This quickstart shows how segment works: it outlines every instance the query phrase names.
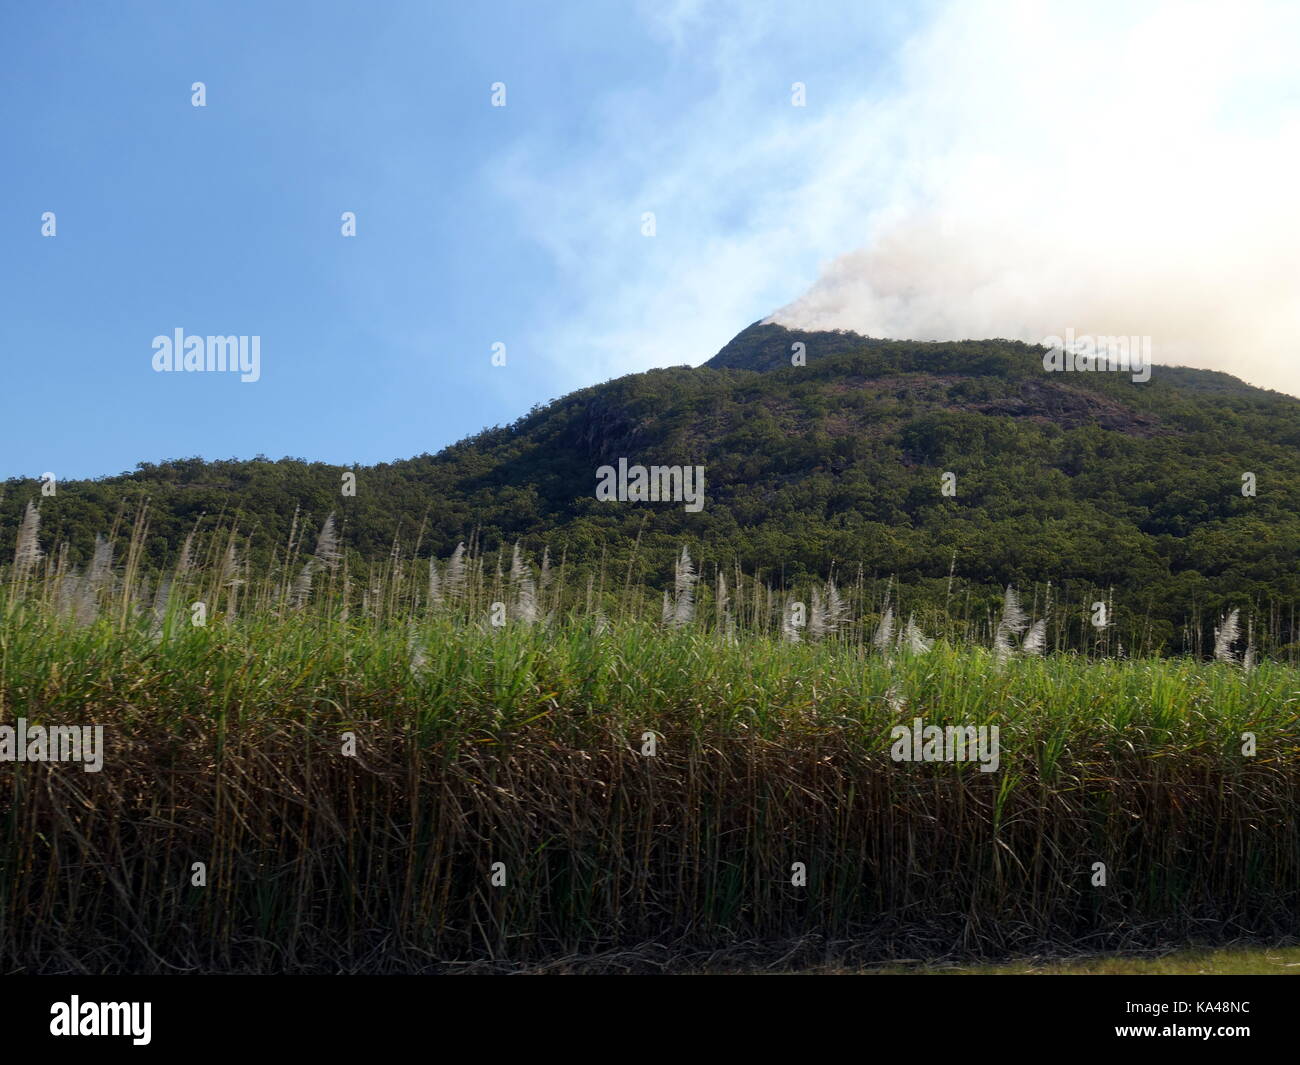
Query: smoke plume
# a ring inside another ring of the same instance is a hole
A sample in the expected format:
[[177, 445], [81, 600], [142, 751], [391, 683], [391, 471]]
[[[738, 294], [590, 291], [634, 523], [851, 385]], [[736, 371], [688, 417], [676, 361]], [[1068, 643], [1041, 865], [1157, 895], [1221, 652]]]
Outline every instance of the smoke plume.
[[877, 187], [861, 191], [878, 202], [865, 223], [865, 244], [829, 262], [811, 288], [768, 320], [803, 329], [845, 328], [873, 336], [927, 340], [1002, 337], [1035, 341], [1073, 329], [1076, 334], [1150, 336], [1155, 361], [1226, 370], [1256, 384], [1300, 394], [1300, 193], [1300, 66], [1291, 54], [1300, 36], [1300, 15], [1294, 5], [1201, 3], [1139, 8], [958, 3], [943, 9], [907, 48], [900, 92], [862, 113], [877, 146], [893, 157], [870, 168]]

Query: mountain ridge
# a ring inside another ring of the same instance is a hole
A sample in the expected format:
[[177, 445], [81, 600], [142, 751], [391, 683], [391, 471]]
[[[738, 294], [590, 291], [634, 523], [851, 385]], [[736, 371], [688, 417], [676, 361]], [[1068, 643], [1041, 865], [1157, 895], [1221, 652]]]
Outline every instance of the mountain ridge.
[[735, 336], [702, 366], [715, 369], [748, 369], [757, 371], [792, 366], [792, 345], [801, 342], [806, 346], [806, 358], [823, 358], [871, 347], [873, 339], [848, 330], [828, 331], [797, 330], [762, 319], [753, 323]]

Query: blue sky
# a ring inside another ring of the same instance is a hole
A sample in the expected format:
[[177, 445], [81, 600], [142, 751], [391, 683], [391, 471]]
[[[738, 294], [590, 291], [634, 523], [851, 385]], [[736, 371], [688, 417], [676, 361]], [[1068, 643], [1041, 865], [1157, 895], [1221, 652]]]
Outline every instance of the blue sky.
[[[0, 9], [0, 336], [7, 401], [0, 423], [0, 476], [101, 477], [172, 457], [292, 456], [335, 463], [385, 462], [437, 449], [585, 385], [656, 366], [699, 364], [755, 319], [913, 339], [1127, 334], [1152, 337], [1155, 361], [1216, 368], [1299, 396], [1300, 208], [1293, 182], [1300, 156], [1300, 6], [1266, 0], [1065, 3], [668, 0], [658, 3], [82, 3], [7, 1]], [[262, 377], [153, 372], [153, 338], [181, 328], [191, 335], [260, 336]], [[356, 212], [357, 237], [340, 236], [342, 212]], [[492, 83], [506, 83], [506, 107], [491, 107]], [[191, 106], [193, 82], [206, 84], [206, 107]], [[57, 235], [41, 236], [45, 211], [56, 214]], [[491, 365], [495, 343], [505, 344], [506, 366]]]
[[[699, 335], [699, 349], [656, 348], [657, 292], [670, 288], [681, 258], [726, 247], [729, 232], [753, 227], [745, 185], [704, 210], [687, 180], [646, 200], [656, 162], [773, 133], [786, 123], [812, 122], [835, 94], [855, 94], [888, 75], [889, 57], [912, 17], [862, 9], [838, 29], [830, 8], [770, 13], [743, 30], [744, 7], [590, 2], [561, 4], [6, 3], [0, 11], [0, 142], [5, 160], [0, 249], [6, 412], [0, 423], [0, 476], [101, 476], [172, 457], [298, 456], [321, 461], [374, 463], [431, 451], [583, 385], [651, 365], [703, 361], [734, 332], [798, 294], [834, 247], [809, 247], [755, 292], [738, 283], [725, 312]], [[262, 378], [152, 372], [152, 338], [179, 328], [191, 334], [260, 335]], [[811, 161], [792, 160], [787, 171], [751, 175], [764, 191], [803, 177]], [[790, 107], [790, 84], [809, 82], [809, 107]], [[340, 236], [342, 211], [357, 212], [357, 237]], [[507, 106], [490, 107], [490, 85], [505, 82]], [[206, 108], [191, 106], [192, 82], [206, 83]], [[641, 236], [644, 210], [656, 212], [656, 237]], [[57, 236], [40, 235], [44, 211], [56, 213]], [[490, 364], [493, 343], [506, 343], [506, 367]], [[620, 330], [650, 341], [618, 351]]]

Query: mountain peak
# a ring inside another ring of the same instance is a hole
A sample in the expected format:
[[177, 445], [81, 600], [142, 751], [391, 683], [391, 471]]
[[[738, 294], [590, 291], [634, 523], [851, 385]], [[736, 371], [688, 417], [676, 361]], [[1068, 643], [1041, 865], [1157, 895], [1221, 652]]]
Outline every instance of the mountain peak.
[[767, 320], [762, 320], [752, 324], [740, 332], [704, 365], [716, 369], [741, 369], [761, 371], [790, 367], [794, 343], [804, 343], [806, 359], [831, 356], [862, 349], [872, 344], [871, 339], [848, 330], [826, 331], [793, 330]]

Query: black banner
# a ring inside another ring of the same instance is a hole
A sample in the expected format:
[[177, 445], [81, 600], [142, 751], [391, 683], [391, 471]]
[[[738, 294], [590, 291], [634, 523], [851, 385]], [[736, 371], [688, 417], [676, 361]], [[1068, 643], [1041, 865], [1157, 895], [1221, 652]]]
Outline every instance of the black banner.
[[134, 1054], [203, 1051], [322, 1050], [333, 1056], [414, 1042], [436, 1052], [479, 1045], [487, 1056], [518, 1043], [578, 1039], [584, 1045], [619, 1046], [602, 1038], [635, 1035], [638, 1045], [654, 1045], [656, 1030], [676, 1053], [697, 1044], [743, 1046], [755, 1038], [816, 1052], [831, 1036], [924, 1050], [950, 1042], [975, 1047], [1037, 1046], [1043, 1050], [1108, 1048], [1184, 1055], [1197, 1046], [1215, 1055], [1282, 1049], [1294, 1038], [1294, 986], [1258, 977], [987, 977], [935, 982], [900, 976], [811, 981], [807, 977], [714, 978], [707, 983], [656, 980], [652, 989], [636, 977], [573, 977], [552, 980], [478, 979], [463, 977], [175, 977], [10, 977], [0, 985], [6, 1050], [100, 1052], [111, 1047]]

